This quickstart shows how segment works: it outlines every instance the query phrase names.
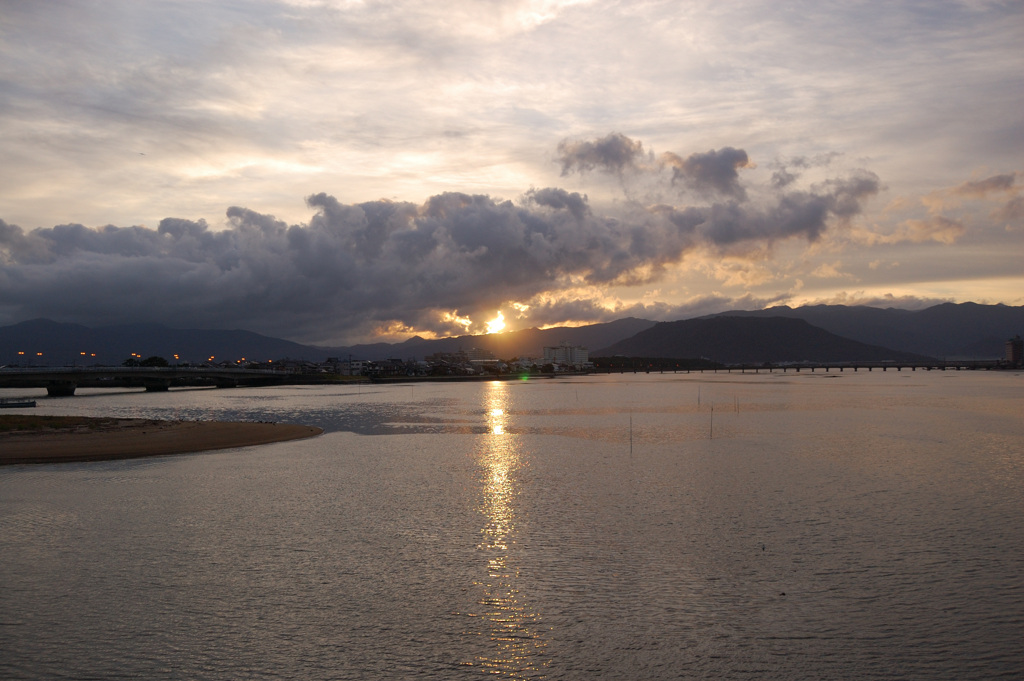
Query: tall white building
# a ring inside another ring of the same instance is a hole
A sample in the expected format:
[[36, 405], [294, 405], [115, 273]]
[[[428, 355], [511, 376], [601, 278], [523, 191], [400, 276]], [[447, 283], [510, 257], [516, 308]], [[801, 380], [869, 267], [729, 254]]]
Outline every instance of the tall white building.
[[571, 346], [563, 342], [560, 346], [554, 347], [544, 347], [544, 362], [549, 363], [567, 365], [582, 365], [588, 362], [589, 358], [589, 354], [587, 349], [581, 346]]

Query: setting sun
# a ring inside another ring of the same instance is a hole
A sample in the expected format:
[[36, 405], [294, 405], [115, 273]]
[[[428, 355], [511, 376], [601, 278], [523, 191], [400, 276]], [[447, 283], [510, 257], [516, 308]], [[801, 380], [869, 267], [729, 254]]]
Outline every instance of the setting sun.
[[486, 333], [489, 334], [500, 333], [505, 327], [504, 317], [501, 311], [498, 311], [496, 318], [486, 322], [487, 329]]

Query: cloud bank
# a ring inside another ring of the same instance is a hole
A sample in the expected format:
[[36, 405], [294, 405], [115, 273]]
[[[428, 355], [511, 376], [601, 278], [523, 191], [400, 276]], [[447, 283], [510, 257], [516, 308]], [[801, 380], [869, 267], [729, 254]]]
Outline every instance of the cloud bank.
[[[831, 227], [849, 222], [880, 189], [879, 178], [864, 170], [802, 189], [773, 189], [767, 199], [750, 201], [736, 171], [749, 163], [745, 151], [729, 147], [682, 157], [672, 153], [672, 176], [665, 183], [684, 182], [714, 199], [696, 204], [626, 202], [601, 212], [582, 194], [555, 187], [530, 189], [515, 202], [484, 195], [446, 191], [421, 203], [381, 200], [348, 204], [325, 192], [305, 199], [314, 214], [306, 224], [291, 224], [243, 207], [229, 207], [224, 229], [214, 229], [202, 219], [165, 218], [156, 229], [135, 226], [90, 228], [77, 223], [27, 230], [0, 220], [0, 312], [10, 320], [41, 316], [88, 323], [153, 321], [179, 327], [242, 327], [301, 340], [328, 342], [364, 338], [387, 329], [443, 335], [479, 329], [496, 310], [520, 303], [518, 317], [537, 323], [549, 322], [557, 304], [539, 302], [572, 287], [634, 286], [654, 283], [696, 250], [742, 253], [746, 249], [761, 251], [787, 239], [815, 242]], [[643, 144], [619, 133], [592, 141], [559, 145], [563, 166], [580, 172], [599, 168], [662, 174], [661, 164], [642, 166]], [[574, 309], [592, 321], [608, 309], [593, 300]], [[667, 313], [671, 305], [644, 309]]]

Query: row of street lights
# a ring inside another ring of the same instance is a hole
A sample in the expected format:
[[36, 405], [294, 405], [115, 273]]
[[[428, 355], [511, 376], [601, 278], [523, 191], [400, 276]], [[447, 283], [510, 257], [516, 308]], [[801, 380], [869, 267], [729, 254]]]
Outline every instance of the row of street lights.
[[[23, 351], [17, 351], [18, 359], [17, 364], [26, 367], [31, 366], [29, 362], [34, 353]], [[78, 352], [78, 356], [73, 358], [73, 366], [77, 367], [78, 357], [82, 358], [84, 367], [86, 360], [91, 359], [95, 360], [97, 354], [84, 352]], [[142, 362], [143, 356], [139, 353], [131, 352], [130, 357], [137, 362]], [[35, 352], [34, 356], [38, 362], [42, 362], [44, 352]], [[176, 366], [181, 360], [179, 353], [174, 353], [173, 356]], [[247, 358], [243, 357], [235, 361], [235, 365], [247, 362]], [[206, 361], [211, 364], [214, 360], [215, 356], [211, 354]], [[272, 359], [267, 361], [272, 364]]]
[[[26, 351], [17, 351], [18, 359], [17, 364], [27, 367], [29, 366], [29, 360], [34, 354]], [[96, 353], [79, 352], [79, 356], [83, 358], [83, 361], [88, 358], [96, 358]], [[34, 355], [41, 363], [44, 352], [36, 352]], [[73, 357], [73, 366], [77, 366], [77, 357]]]
[[[18, 363], [21, 364], [23, 363], [27, 368], [28, 362], [25, 351], [18, 351]], [[41, 359], [44, 353], [38, 352], [34, 354]], [[28, 354], [31, 356], [31, 353]]]

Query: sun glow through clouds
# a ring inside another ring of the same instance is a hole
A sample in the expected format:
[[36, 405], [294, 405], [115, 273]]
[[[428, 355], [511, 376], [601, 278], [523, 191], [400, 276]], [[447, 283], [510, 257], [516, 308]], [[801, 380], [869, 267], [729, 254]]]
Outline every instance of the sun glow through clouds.
[[496, 318], [486, 322], [487, 329], [486, 333], [489, 334], [500, 333], [506, 326], [502, 312], [498, 311]]

